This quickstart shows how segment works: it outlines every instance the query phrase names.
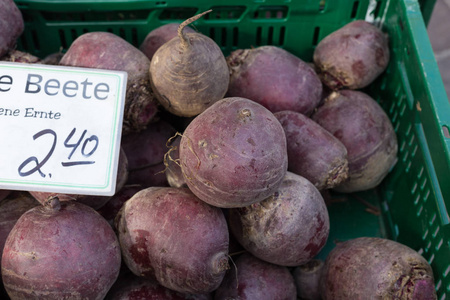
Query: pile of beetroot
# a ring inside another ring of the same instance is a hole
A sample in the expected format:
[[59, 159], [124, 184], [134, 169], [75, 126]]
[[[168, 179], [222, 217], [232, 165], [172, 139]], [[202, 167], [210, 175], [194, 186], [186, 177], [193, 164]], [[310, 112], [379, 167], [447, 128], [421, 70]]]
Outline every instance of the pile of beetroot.
[[368, 190], [377, 186], [395, 164], [397, 157], [397, 139], [390, 120], [378, 103], [362, 90], [384, 71], [389, 61], [388, 36], [366, 21], [354, 21], [330, 34], [317, 45], [312, 62], [306, 62], [283, 49], [273, 46], [236, 50], [226, 57], [212, 39], [188, 26], [203, 15], [198, 15], [181, 24], [168, 24], [150, 32], [138, 49], [116, 35], [104, 32], [85, 33], [75, 40], [67, 52], [40, 59], [14, 49], [15, 42], [23, 31], [23, 19], [13, 0], [0, 1], [0, 55], [3, 60], [128, 71], [128, 80], [116, 195], [108, 197], [0, 190], [0, 217], [1, 275], [4, 288], [11, 299], [332, 299], [436, 299], [433, 272], [424, 258], [409, 247], [384, 238], [363, 237], [337, 243], [324, 262], [315, 258], [327, 242], [330, 226], [328, 211], [322, 194], [329, 190], [346, 193]]

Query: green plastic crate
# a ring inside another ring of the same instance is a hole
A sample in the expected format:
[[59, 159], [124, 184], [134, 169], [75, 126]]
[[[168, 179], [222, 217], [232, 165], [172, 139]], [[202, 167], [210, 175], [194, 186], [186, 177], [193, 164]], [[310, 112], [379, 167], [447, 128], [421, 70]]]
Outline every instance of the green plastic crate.
[[364, 192], [352, 194], [332, 194], [328, 202], [331, 224], [330, 239], [318, 257], [325, 257], [334, 246], [335, 242], [361, 236], [379, 236], [394, 239], [419, 251], [432, 265], [435, 277], [438, 299], [450, 299], [450, 219], [446, 207], [450, 205], [450, 186], [447, 182], [450, 171], [450, 107], [429, 40], [425, 25], [430, 17], [435, 1], [393, 0], [343, 0], [339, 1], [323, 0], [206, 0], [186, 1], [178, 0], [82, 1], [50, 1], [16, 0], [26, 20], [26, 30], [20, 40], [19, 48], [41, 57], [66, 49], [76, 37], [86, 32], [99, 31], [109, 31], [121, 36], [136, 46], [140, 44], [151, 29], [170, 22], [179, 22], [198, 13], [210, 9], [214, 11], [194, 23], [196, 29], [214, 39], [226, 55], [235, 49], [253, 47], [270, 44], [282, 47], [307, 61], [311, 61], [313, 50], [319, 41], [334, 30], [355, 19], [364, 19], [372, 21], [390, 35], [391, 61], [386, 71], [366, 91], [379, 102], [388, 114], [397, 133], [399, 145], [398, 162], [378, 188]]

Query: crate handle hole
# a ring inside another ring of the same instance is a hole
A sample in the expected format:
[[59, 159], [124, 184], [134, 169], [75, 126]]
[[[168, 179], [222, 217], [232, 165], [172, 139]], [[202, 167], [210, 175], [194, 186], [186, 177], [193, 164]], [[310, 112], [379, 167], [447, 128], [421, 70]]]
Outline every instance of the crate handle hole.
[[442, 126], [443, 133], [446, 138], [450, 138], [450, 133], [449, 128], [445, 125]]
[[359, 1], [355, 1], [353, 4], [351, 15], [351, 17], [352, 19], [356, 17], [358, 10], [359, 5]]
[[314, 30], [313, 36], [312, 45], [315, 46], [318, 44], [320, 31], [320, 27], [315, 27]]

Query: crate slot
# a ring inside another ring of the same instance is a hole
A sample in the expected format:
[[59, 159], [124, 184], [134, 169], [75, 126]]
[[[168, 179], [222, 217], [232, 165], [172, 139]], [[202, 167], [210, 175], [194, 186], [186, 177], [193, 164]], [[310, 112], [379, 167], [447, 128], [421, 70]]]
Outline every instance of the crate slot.
[[424, 203], [426, 203], [428, 199], [430, 194], [430, 190], [428, 189], [427, 189], [424, 196], [423, 197]]
[[437, 226], [435, 230], [432, 235], [434, 239], [435, 237], [436, 239], [437, 234], [439, 233], [440, 227], [441, 226]]
[[78, 36], [78, 35], [75, 29], [71, 29], [70, 32], [72, 41], [74, 41]]
[[359, 1], [355, 1], [353, 4], [352, 10], [350, 18], [353, 19], [357, 16], [357, 14], [359, 6]]
[[233, 27], [232, 33], [233, 31], [232, 38], [233, 36], [232, 41], [233, 44], [231, 45], [234, 47], [238, 47], [239, 41], [239, 31], [238, 27]]
[[416, 144], [413, 149], [411, 156], [413, 158], [416, 154], [418, 149], [418, 145]]
[[436, 214], [435, 212], [432, 218], [431, 218], [429, 223], [431, 227], [432, 224], [433, 226], [434, 221], [435, 223], [436, 218]]
[[417, 177], [419, 180], [422, 176], [424, 172], [424, 167], [422, 166], [419, 171], [417, 175]]
[[[158, 18], [161, 20], [183, 20], [183, 21], [197, 14], [197, 8], [195, 7], [175, 7], [173, 8], [167, 8], [163, 10], [160, 14]], [[206, 20], [208, 15], [208, 14], [204, 16]]]
[[21, 35], [19, 40], [20, 40], [22, 48], [27, 49], [29, 49], [28, 44], [26, 39], [26, 35], [24, 34], [22, 35]]
[[268, 29], [268, 33], [267, 44], [269, 45], [273, 45], [273, 34], [274, 30], [273, 26], [270, 26]]
[[419, 218], [422, 213], [423, 211], [423, 205], [420, 205], [417, 212], [417, 215]]
[[225, 27], [224, 27], [222, 28], [221, 29], [221, 46], [226, 46], [227, 44], [227, 31]]
[[262, 27], [260, 26], [258, 26], [256, 32], [256, 45], [259, 46], [261, 45], [262, 37]]
[[416, 205], [419, 203], [420, 199], [420, 194], [418, 194], [415, 199], [414, 202], [415, 206]]
[[211, 6], [212, 12], [203, 17], [207, 20], [236, 20], [241, 18], [244, 13], [246, 9], [246, 7], [244, 6], [213, 6], [212, 8]]
[[138, 32], [136, 28], [132, 28], [131, 31], [131, 36], [132, 44], [136, 46], [137, 48], [139, 45]]
[[281, 26], [280, 28], [279, 41], [279, 46], [283, 46], [284, 45], [285, 33], [286, 29], [285, 26]]
[[317, 46], [319, 39], [320, 29], [321, 28], [317, 26], [314, 28], [313, 37], [312, 44], [313, 46]]
[[399, 231], [399, 227], [397, 223], [396, 225], [395, 223], [394, 228], [395, 237], [398, 237], [400, 233]]
[[409, 154], [409, 151], [405, 151], [403, 155], [403, 159], [402, 157], [403, 162], [406, 162], [408, 158]]
[[436, 284], [435, 289], [438, 290], [440, 289], [442, 284], [442, 280], [439, 280]]
[[263, 6], [259, 6], [257, 10], [256, 9], [253, 15], [253, 19], [283, 19], [287, 17], [288, 11], [288, 6], [274, 6], [267, 5]]
[[406, 69], [403, 61], [398, 63], [398, 68], [400, 72], [400, 77], [403, 84], [403, 88], [406, 96], [407, 102], [411, 110], [412, 108], [413, 110], [414, 98], [409, 80]]
[[39, 38], [38, 34], [36, 30], [33, 30], [31, 31], [32, 35], [31, 34], [33, 42], [34, 47], [36, 50], [40, 50], [40, 47]]
[[[432, 264], [434, 260], [435, 257], [434, 252], [428, 260], [429, 264]], [[435, 286], [437, 287], [437, 285]], [[437, 289], [439, 288], [435, 288]]]
[[120, 28], [119, 31], [119, 36], [124, 39], [126, 40], [126, 34], [124, 29], [122, 28]]
[[[403, 116], [406, 110], [406, 105], [405, 103], [401, 103], [403, 104], [401, 105], [399, 115], [400, 113], [400, 117], [404, 117]], [[404, 99], [402, 96], [402, 100]]]
[[418, 186], [417, 182], [414, 182], [414, 183], [411, 189], [411, 194], [414, 194], [416, 191]]
[[445, 125], [442, 126], [443, 133], [446, 138], [450, 138], [450, 135], [449, 128]]
[[132, 10], [110, 11], [74, 11], [70, 12], [62, 11], [42, 11], [41, 16], [46, 20], [50, 22], [83, 22], [90, 21], [88, 22], [109, 21], [138, 20], [146, 20], [148, 16], [152, 10], [146, 9], [141, 9], [139, 10]]
[[425, 252], [427, 252], [431, 249], [431, 245], [432, 245], [431, 241], [428, 241], [428, 242], [425, 248]]
[[410, 140], [409, 138], [408, 145], [411, 146], [412, 146], [415, 141], [415, 135], [411, 135]]
[[447, 276], [450, 271], [450, 266], [449, 264], [443, 274], [445, 278], [446, 276], [447, 278]]
[[439, 250], [443, 243], [443, 239], [441, 238], [439, 242], [436, 246], [435, 248], [437, 252]]
[[424, 190], [425, 187], [427, 183], [427, 177], [426, 179], [425, 177], [420, 185], [420, 189], [423, 190]]
[[59, 37], [60, 39], [60, 43], [63, 48], [67, 48], [68, 46], [68, 42], [67, 44], [65, 35], [64, 30], [60, 29], [61, 30], [58, 30]]

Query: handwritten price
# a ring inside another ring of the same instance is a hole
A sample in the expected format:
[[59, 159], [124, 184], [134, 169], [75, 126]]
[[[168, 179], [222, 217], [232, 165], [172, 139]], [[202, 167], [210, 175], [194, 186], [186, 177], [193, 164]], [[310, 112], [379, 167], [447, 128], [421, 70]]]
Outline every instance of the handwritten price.
[[[80, 152], [83, 157], [88, 158], [94, 154], [99, 144], [99, 138], [95, 135], [85, 138], [88, 130], [84, 130], [78, 140], [74, 143], [71, 141], [75, 134], [77, 129], [74, 127], [66, 138], [63, 145], [67, 148], [72, 149], [67, 158], [68, 161], [61, 162], [62, 167], [70, 167], [80, 165], [94, 164], [95, 160], [85, 160], [71, 161], [72, 157], [77, 150], [81, 145]], [[57, 136], [56, 132], [50, 129], [44, 129], [33, 135], [33, 141], [45, 135], [53, 137], [53, 142], [46, 156], [40, 161], [34, 156], [32, 156], [23, 161], [18, 168], [18, 172], [21, 177], [25, 177], [37, 172], [38, 172], [42, 178], [48, 176], [41, 169], [44, 165], [51, 157], [57, 145]], [[23, 170], [30, 164], [35, 164], [30, 170]], [[50, 178], [52, 173], [47, 173]]]

